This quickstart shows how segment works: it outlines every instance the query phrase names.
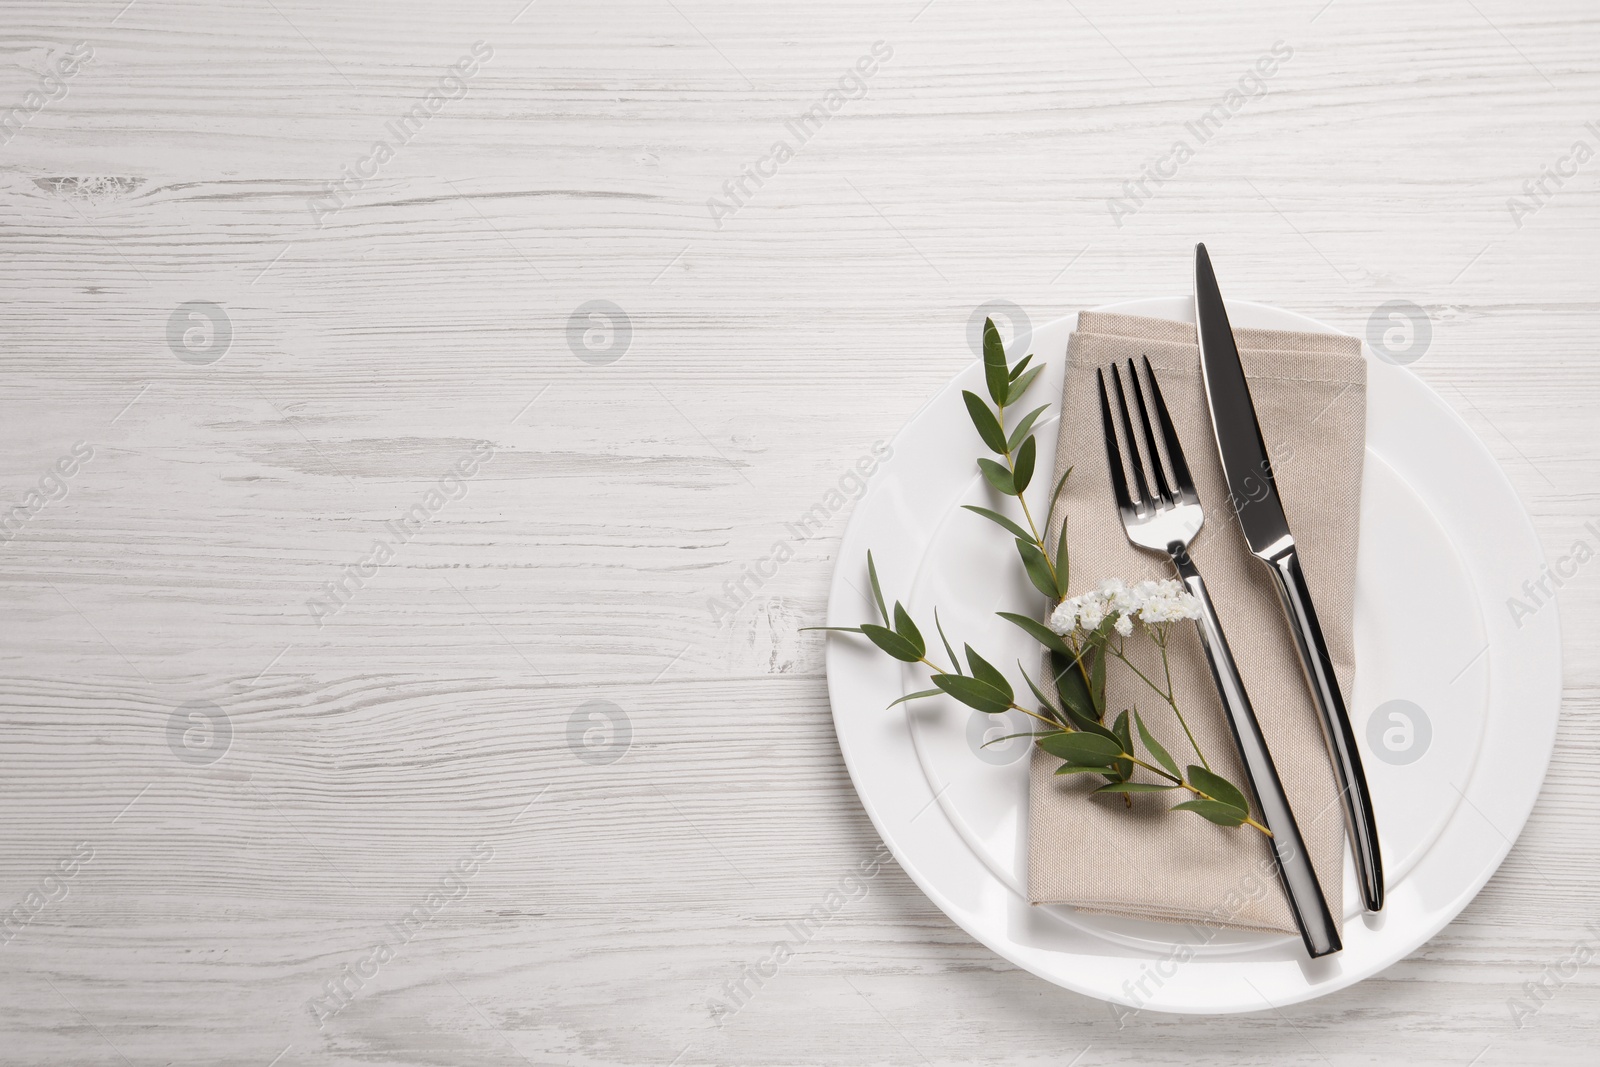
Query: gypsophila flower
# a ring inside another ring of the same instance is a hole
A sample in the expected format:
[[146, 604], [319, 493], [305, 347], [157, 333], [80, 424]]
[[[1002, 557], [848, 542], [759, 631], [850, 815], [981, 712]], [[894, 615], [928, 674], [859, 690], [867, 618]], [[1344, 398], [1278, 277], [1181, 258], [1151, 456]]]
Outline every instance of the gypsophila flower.
[[1201, 614], [1200, 602], [1177, 580], [1166, 580], [1150, 584], [1154, 587], [1144, 599], [1139, 609], [1140, 619], [1148, 625], [1156, 625], [1173, 621], [1198, 619]]
[[1199, 618], [1200, 602], [1177, 580], [1143, 580], [1130, 587], [1119, 578], [1104, 579], [1096, 589], [1064, 600], [1053, 610], [1049, 621], [1050, 629], [1064, 636], [1078, 629], [1093, 631], [1107, 617], [1115, 614], [1114, 630], [1120, 635], [1130, 636], [1135, 619], [1150, 628], [1174, 621]]

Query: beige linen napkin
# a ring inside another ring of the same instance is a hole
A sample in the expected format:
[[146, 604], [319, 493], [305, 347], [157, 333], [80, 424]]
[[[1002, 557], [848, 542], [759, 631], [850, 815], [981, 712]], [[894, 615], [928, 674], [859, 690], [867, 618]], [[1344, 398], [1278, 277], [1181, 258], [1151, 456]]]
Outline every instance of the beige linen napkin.
[[[1173, 576], [1166, 558], [1129, 545], [1112, 501], [1095, 377], [1095, 368], [1150, 357], [1206, 514], [1190, 551], [1205, 579], [1332, 913], [1342, 923], [1344, 817], [1321, 729], [1269, 571], [1249, 552], [1230, 508], [1200, 375], [1196, 330], [1192, 324], [1086, 311], [1069, 342], [1055, 476], [1075, 468], [1050, 521], [1049, 544], [1054, 544], [1064, 518], [1070, 523], [1071, 595], [1113, 576], [1132, 580]], [[1088, 796], [1099, 776], [1053, 776], [1060, 761], [1035, 748], [1030, 768], [1029, 893], [1033, 902], [1160, 920], [1295, 932], [1265, 837], [1249, 827], [1222, 828], [1188, 812], [1164, 812], [1177, 794], [1135, 795], [1131, 812], [1119, 796]], [[1352, 617], [1365, 429], [1365, 365], [1357, 338], [1241, 328], [1234, 331], [1265, 441], [1342, 689], [1348, 702], [1354, 669]], [[1175, 625], [1170, 650], [1177, 701], [1213, 769], [1249, 791], [1193, 625]], [[1108, 669], [1107, 716], [1136, 705], [1149, 729], [1181, 765], [1198, 762], [1170, 707], [1115, 661]], [[1136, 640], [1144, 671], [1159, 679], [1160, 659], [1148, 640]]]

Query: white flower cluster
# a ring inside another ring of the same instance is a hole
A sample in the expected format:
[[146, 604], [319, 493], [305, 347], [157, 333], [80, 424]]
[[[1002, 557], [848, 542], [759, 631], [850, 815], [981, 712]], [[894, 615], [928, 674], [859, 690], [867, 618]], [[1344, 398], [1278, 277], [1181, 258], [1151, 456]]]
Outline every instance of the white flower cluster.
[[1170, 579], [1159, 581], [1143, 580], [1129, 587], [1120, 579], [1113, 578], [1104, 580], [1099, 588], [1064, 600], [1054, 609], [1048, 624], [1055, 633], [1066, 635], [1078, 628], [1092, 632], [1107, 616], [1116, 613], [1117, 617], [1113, 627], [1118, 634], [1125, 636], [1131, 634], [1135, 618], [1150, 627], [1178, 620], [1200, 618], [1200, 603], [1180, 582]]

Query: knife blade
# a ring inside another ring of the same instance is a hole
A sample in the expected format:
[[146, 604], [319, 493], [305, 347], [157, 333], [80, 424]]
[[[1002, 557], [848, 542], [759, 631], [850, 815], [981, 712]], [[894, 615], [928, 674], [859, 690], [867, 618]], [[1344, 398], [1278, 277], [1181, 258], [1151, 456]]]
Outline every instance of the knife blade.
[[1319, 717], [1343, 802], [1346, 824], [1366, 910], [1376, 912], [1383, 907], [1384, 886], [1381, 853], [1371, 801], [1356, 740], [1278, 491], [1270, 458], [1259, 425], [1231, 326], [1204, 243], [1196, 245], [1195, 300], [1202, 377], [1217, 446], [1235, 515], [1252, 554], [1267, 564], [1273, 575]]

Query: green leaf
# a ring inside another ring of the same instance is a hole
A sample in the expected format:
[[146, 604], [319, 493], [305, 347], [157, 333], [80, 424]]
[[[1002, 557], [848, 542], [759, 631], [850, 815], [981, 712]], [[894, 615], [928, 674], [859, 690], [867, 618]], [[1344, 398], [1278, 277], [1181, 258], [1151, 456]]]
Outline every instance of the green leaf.
[[1060, 592], [1042, 550], [1031, 540], [1016, 538], [1015, 543], [1027, 575], [1038, 590], [1053, 601], [1060, 598]]
[[985, 478], [995, 489], [1004, 494], [1013, 496], [1017, 495], [1011, 471], [1001, 464], [986, 458], [979, 458], [977, 462]]
[[[1128, 710], [1123, 710], [1117, 717], [1112, 726], [1112, 730], [1117, 736], [1122, 746], [1122, 751], [1131, 755], [1135, 752], [1131, 736], [1131, 730]], [[1129, 778], [1133, 773], [1135, 765], [1128, 759], [1118, 760], [1117, 766], [1123, 780]]]
[[1049, 504], [1045, 512], [1047, 516], [1053, 513], [1056, 504], [1060, 495], [1064, 488], [1069, 477], [1074, 468], [1070, 466], [1063, 473], [1057, 483], [1050, 498]]
[[1040, 713], [1054, 721], [1061, 721], [1061, 714], [1053, 702], [1044, 693], [1031, 677], [1019, 660], [1017, 664], [1029, 688], [1042, 706]]
[[1242, 791], [1225, 779], [1201, 766], [1190, 765], [1187, 770], [1189, 783], [1219, 802], [1230, 807], [1248, 812], [1249, 804]]
[[977, 710], [991, 714], [1001, 713], [1010, 709], [1011, 701], [1007, 694], [987, 683], [971, 677], [947, 674], [935, 674], [932, 679], [936, 686], [962, 703]]
[[1008, 612], [996, 612], [998, 616], [1011, 622], [1027, 633], [1046, 648], [1063, 655], [1071, 655], [1070, 650], [1062, 638], [1047, 626], [1030, 617]]
[[1164, 791], [1180, 788], [1174, 785], [1143, 783], [1127, 781], [1120, 781], [1102, 786], [1093, 791], [1097, 793], [1138, 793]]
[[1039, 746], [1049, 754], [1074, 765], [1095, 767], [1103, 772], [1113, 764], [1123, 751], [1117, 741], [1092, 733], [1075, 731], [1067, 733], [1049, 735], [1038, 742]]
[[1054, 771], [1055, 775], [1063, 775], [1085, 773], [1105, 774], [1108, 769], [1104, 766], [1088, 766], [1069, 764], [1063, 764]]
[[961, 663], [948, 639], [945, 635], [938, 614], [937, 606], [934, 611], [937, 630], [947, 654], [952, 663], [952, 669], [958, 674], [962, 673]]
[[1033, 358], [1033, 354], [1031, 353], [1026, 356], [1010, 369], [1008, 376], [1011, 380], [1015, 380], [1026, 368]]
[[1002, 406], [1006, 403], [1010, 381], [1003, 341], [991, 318], [986, 318], [983, 336], [983, 356], [987, 388], [994, 403]]
[[1158, 763], [1176, 778], [1182, 777], [1179, 767], [1171, 756], [1147, 729], [1138, 713], [1135, 710], [1134, 719], [1142, 741]]
[[1015, 537], [1023, 539], [1028, 539], [1032, 536], [1012, 520], [1003, 515], [989, 509], [973, 505], [963, 505], [964, 509], [977, 513], [991, 520], [1005, 529]]
[[973, 423], [985, 445], [998, 454], [1004, 454], [1007, 450], [1007, 442], [1005, 433], [995, 413], [981, 397], [974, 393], [964, 390], [962, 395]]
[[1221, 826], [1233, 827], [1242, 824], [1246, 816], [1245, 812], [1227, 805], [1211, 800], [1196, 799], [1174, 805], [1170, 810], [1184, 810], [1193, 811], [1210, 821]]
[[899, 704], [926, 697], [942, 695], [943, 691], [936, 688], [935, 689], [925, 690], [905, 695], [891, 702], [887, 707], [893, 707]]
[[[1086, 675], [1073, 656], [1051, 655], [1051, 667], [1055, 677], [1055, 685], [1063, 707], [1079, 729], [1090, 729], [1101, 732], [1110, 737], [1115, 737], [1100, 722], [1094, 707]], [[1091, 662], [1095, 654], [1091, 649], [1084, 652], [1083, 659]]]
[[1007, 394], [1006, 405], [1015, 404], [1025, 393], [1043, 369], [1043, 365], [1034, 367], [1017, 377], [1015, 381], [1010, 382]]
[[1026, 437], [1041, 414], [1048, 410], [1049, 405], [1045, 404], [1031, 411], [1021, 418], [1011, 432], [1007, 442], [1008, 450], [1015, 451], [1022, 440]]
[[897, 600], [894, 609], [894, 630], [914, 646], [917, 650], [919, 657], [924, 656], [926, 652], [925, 641], [908, 613]]
[[871, 588], [878, 609], [884, 623], [889, 623], [890, 617], [881, 590], [878, 577], [872, 555], [870, 550], [867, 555]]
[[1034, 438], [1028, 437], [1022, 444], [1015, 455], [1013, 467], [1013, 481], [1015, 493], [1019, 495], [1026, 489], [1033, 475], [1036, 457], [1036, 443]]
[[1128, 711], [1124, 710], [1115, 719], [1111, 728], [1123, 745], [1123, 752], [1133, 753], [1130, 730], [1129, 715]]
[[1068, 524], [1067, 515], [1063, 514], [1056, 557], [1056, 571], [1058, 583], [1064, 590], [1070, 583], [1070, 556], [1068, 542]]
[[907, 662], [917, 662], [922, 654], [910, 641], [890, 629], [872, 624], [863, 624], [860, 631], [883, 651], [895, 659]]
[[1055, 731], [1029, 731], [998, 737], [985, 742], [979, 748], [986, 748], [994, 744], [1020, 737], [1031, 737], [1050, 736]]
[[1089, 681], [1089, 690], [1097, 720], [1103, 720], [1105, 707], [1106, 661], [1108, 656], [1101, 650], [1094, 657], [1091, 667]]
[[972, 677], [989, 685], [1004, 694], [1008, 705], [1014, 698], [1014, 693], [1010, 683], [1001, 672], [977, 653], [969, 644], [965, 648]]

